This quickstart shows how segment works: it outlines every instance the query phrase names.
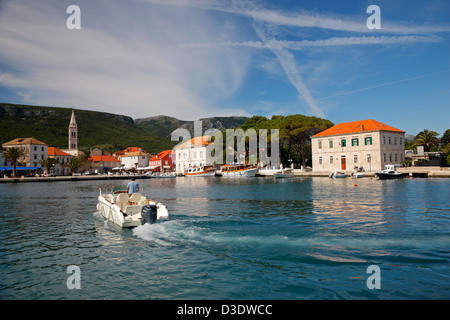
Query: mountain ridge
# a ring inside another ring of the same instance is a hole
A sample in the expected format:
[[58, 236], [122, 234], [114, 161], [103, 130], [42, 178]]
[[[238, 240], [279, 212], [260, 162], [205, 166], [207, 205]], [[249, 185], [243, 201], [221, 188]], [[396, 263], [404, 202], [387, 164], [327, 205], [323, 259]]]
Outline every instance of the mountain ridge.
[[[124, 149], [133, 146], [138, 146], [153, 154], [169, 149], [176, 145], [179, 141], [171, 141], [170, 136], [173, 131], [178, 128], [187, 128], [193, 137], [193, 131], [194, 121], [187, 121], [164, 115], [134, 119], [128, 116], [98, 111], [93, 111], [74, 108], [27, 105], [7, 103], [0, 103], [0, 143], [4, 143], [19, 137], [33, 137], [46, 143], [47, 145], [63, 149], [67, 148], [68, 138], [68, 127], [72, 110], [74, 110], [78, 127], [79, 149], [84, 150], [95, 147], [111, 152]], [[200, 119], [202, 123], [202, 131], [212, 128], [222, 129], [227, 128], [235, 128], [244, 123], [247, 118], [243, 117], [213, 117]]]

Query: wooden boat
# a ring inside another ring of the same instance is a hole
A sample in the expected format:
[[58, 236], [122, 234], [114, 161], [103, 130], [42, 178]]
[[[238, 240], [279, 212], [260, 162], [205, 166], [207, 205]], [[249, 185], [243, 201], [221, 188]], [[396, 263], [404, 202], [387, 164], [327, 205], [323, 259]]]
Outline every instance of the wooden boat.
[[233, 164], [228, 164], [221, 166], [221, 172], [223, 177], [254, 177], [258, 171], [258, 167], [253, 165], [244, 164], [232, 163]]
[[162, 219], [168, 219], [169, 213], [166, 206], [153, 200], [147, 198], [139, 193], [135, 193], [129, 196], [126, 191], [126, 187], [122, 186], [116, 186], [111, 194], [102, 194], [100, 189], [100, 194], [98, 198], [97, 211], [99, 211], [102, 216], [123, 228], [129, 228], [134, 227], [148, 223], [152, 223]]
[[185, 176], [192, 177], [200, 177], [211, 176], [215, 176], [215, 169], [210, 165], [204, 165], [206, 166], [193, 167], [189, 167], [187, 171], [185, 172]]

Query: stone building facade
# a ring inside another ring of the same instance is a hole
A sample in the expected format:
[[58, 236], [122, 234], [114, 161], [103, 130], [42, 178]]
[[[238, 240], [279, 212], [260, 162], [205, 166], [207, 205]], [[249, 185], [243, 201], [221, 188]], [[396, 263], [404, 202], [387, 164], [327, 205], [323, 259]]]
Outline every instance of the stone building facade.
[[404, 159], [405, 150], [404, 145], [405, 140], [404, 136], [405, 132], [396, 128], [390, 126], [371, 119], [338, 124], [311, 137], [312, 151], [312, 161], [313, 171], [325, 172], [338, 171], [344, 171], [351, 172], [358, 168], [363, 167], [366, 172], [376, 172], [384, 169], [386, 164], [394, 164], [401, 165]]

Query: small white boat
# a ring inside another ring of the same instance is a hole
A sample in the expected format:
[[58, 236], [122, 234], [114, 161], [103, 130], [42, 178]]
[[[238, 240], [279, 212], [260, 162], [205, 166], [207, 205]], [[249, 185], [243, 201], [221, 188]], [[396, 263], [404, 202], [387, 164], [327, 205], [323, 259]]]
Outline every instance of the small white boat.
[[375, 173], [375, 177], [376, 176], [380, 179], [384, 180], [385, 179], [399, 179], [403, 178], [408, 174], [406, 173], [402, 173], [398, 172], [395, 168], [395, 165], [392, 165], [388, 164], [390, 165], [385, 165], [385, 170], [380, 171]]
[[348, 175], [344, 172], [338, 171], [334, 171], [330, 173], [329, 178], [346, 178], [347, 176]]
[[254, 177], [258, 171], [258, 167], [253, 165], [232, 163], [233, 164], [227, 164], [222, 166], [221, 168], [221, 172], [223, 177]]
[[185, 172], [185, 176], [191, 177], [195, 177], [204, 176], [202, 177], [209, 176], [215, 176], [215, 169], [210, 165], [204, 165], [206, 166], [193, 167], [189, 167], [187, 171]]
[[361, 172], [353, 172], [351, 175], [351, 177], [355, 179], [357, 178], [361, 178], [363, 177], [363, 173]]
[[176, 178], [176, 175], [172, 173], [160, 173], [158, 174], [157, 174], [153, 177], [156, 178]]
[[134, 227], [148, 223], [152, 223], [162, 219], [168, 219], [169, 213], [166, 206], [153, 200], [147, 198], [139, 193], [135, 193], [129, 196], [126, 191], [126, 187], [120, 186], [115, 188], [111, 194], [102, 194], [101, 190], [98, 198], [97, 211], [99, 211], [102, 216], [123, 228], [129, 228]]
[[281, 170], [274, 173], [274, 177], [277, 178], [289, 178], [294, 177], [294, 172], [292, 168], [288, 168], [284, 169], [281, 169]]

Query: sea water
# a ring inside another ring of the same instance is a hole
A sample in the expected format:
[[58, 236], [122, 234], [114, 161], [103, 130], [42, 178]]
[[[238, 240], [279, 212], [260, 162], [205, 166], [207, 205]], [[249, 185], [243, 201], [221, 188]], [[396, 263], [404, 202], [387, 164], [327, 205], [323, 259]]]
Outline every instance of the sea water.
[[[322, 299], [450, 299], [450, 224], [450, 179], [408, 179], [384, 181], [373, 178], [351, 179], [306, 178], [276, 179], [269, 177], [240, 178], [200, 177], [179, 177], [170, 179], [152, 179], [138, 180], [142, 193], [166, 205], [170, 213], [169, 220], [130, 229], [122, 229], [107, 221], [95, 210], [100, 187], [104, 193], [126, 180], [22, 183], [0, 183], [0, 299], [7, 299], [223, 299], [260, 299], [285, 300]], [[73, 275], [69, 266], [77, 267], [80, 287], [75, 289], [67, 284]], [[370, 286], [371, 266], [377, 266], [379, 290]]]

